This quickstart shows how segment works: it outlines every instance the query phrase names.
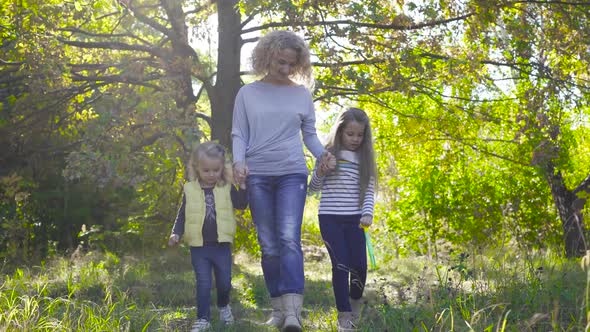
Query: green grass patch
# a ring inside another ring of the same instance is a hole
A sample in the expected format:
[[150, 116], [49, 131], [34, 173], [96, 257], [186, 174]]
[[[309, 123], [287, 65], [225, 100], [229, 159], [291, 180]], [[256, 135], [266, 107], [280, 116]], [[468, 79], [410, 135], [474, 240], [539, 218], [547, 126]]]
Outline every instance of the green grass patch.
[[[379, 260], [379, 270], [370, 271], [366, 287], [367, 306], [363, 309], [361, 331], [578, 331], [586, 329], [586, 297], [588, 276], [577, 261], [562, 259], [550, 252], [538, 252], [527, 256], [505, 251], [495, 252], [450, 254], [438, 260], [414, 257]], [[65, 331], [84, 330], [117, 331], [188, 331], [195, 318], [195, 282], [187, 248], [164, 250], [148, 257], [123, 256], [94, 252], [78, 255], [75, 259], [57, 258], [41, 267], [23, 267], [9, 273], [5, 270], [0, 289], [0, 331]], [[216, 308], [212, 307], [213, 331], [274, 331], [260, 325], [270, 312], [270, 300], [265, 289], [258, 258], [241, 251], [234, 256], [232, 306], [237, 323], [229, 328], [218, 324]], [[308, 244], [306, 248], [306, 287], [304, 311], [305, 327], [307, 331], [336, 331], [336, 312], [331, 284], [330, 263], [324, 248]]]

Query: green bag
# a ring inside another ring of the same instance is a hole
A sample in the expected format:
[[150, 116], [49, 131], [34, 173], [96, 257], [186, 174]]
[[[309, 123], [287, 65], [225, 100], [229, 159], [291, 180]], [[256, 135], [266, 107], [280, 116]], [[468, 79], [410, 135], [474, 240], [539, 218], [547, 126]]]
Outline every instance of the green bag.
[[367, 229], [365, 228], [363, 228], [366, 241], [367, 248], [370, 261], [371, 268], [373, 269], [377, 269], [376, 261], [375, 259], [374, 252], [371, 240], [371, 238]]

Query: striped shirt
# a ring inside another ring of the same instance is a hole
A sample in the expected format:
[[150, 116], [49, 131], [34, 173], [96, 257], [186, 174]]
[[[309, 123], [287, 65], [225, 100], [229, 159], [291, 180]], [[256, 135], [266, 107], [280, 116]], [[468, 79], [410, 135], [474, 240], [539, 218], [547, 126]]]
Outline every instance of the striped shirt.
[[309, 186], [309, 191], [314, 192], [321, 191], [321, 198], [318, 214], [348, 215], [362, 214], [360, 215], [373, 215], [374, 205], [374, 180], [371, 179], [361, 205], [359, 173], [358, 154], [350, 151], [342, 151], [338, 155], [338, 161], [337, 169], [325, 176], [321, 177], [317, 175], [317, 168], [318, 164], [316, 163]]

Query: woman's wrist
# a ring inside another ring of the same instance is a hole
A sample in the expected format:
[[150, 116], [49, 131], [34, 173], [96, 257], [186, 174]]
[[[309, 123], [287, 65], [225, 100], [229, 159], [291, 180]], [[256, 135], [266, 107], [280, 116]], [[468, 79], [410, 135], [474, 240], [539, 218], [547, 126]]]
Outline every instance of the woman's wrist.
[[232, 166], [235, 166], [239, 164], [243, 164], [245, 162], [242, 160], [237, 160], [239, 161], [234, 161], [232, 164]]

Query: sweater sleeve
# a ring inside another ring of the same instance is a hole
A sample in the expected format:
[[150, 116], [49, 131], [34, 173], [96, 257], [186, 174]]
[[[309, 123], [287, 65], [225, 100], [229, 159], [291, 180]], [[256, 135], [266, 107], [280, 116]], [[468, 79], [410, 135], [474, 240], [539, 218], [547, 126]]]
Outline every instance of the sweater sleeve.
[[245, 161], [246, 150], [249, 139], [249, 129], [245, 102], [243, 94], [244, 89], [240, 89], [236, 97], [234, 105], [232, 123], [232, 143], [233, 163]]
[[362, 215], [369, 215], [373, 216], [374, 206], [374, 182], [375, 184], [374, 178], [371, 177], [371, 179], [366, 190], [363, 202], [362, 211]]
[[172, 231], [172, 234], [175, 234], [181, 236], [184, 234], [185, 226], [185, 217], [186, 199], [186, 195], [183, 195], [182, 202], [180, 207], [177, 213], [177, 216], [174, 223]]
[[317, 174], [317, 170], [319, 162], [320, 161], [316, 161], [316, 163], [312, 173], [312, 175], [308, 188], [310, 192], [317, 192], [321, 191], [323, 181], [325, 177], [321, 177]]
[[316, 120], [315, 115], [315, 109], [311, 95], [309, 93], [309, 102], [308, 111], [303, 119], [301, 130], [302, 129], [303, 140], [306, 147], [316, 158], [320, 158], [320, 157], [324, 151], [324, 148], [317, 136], [316, 128], [315, 124]]

